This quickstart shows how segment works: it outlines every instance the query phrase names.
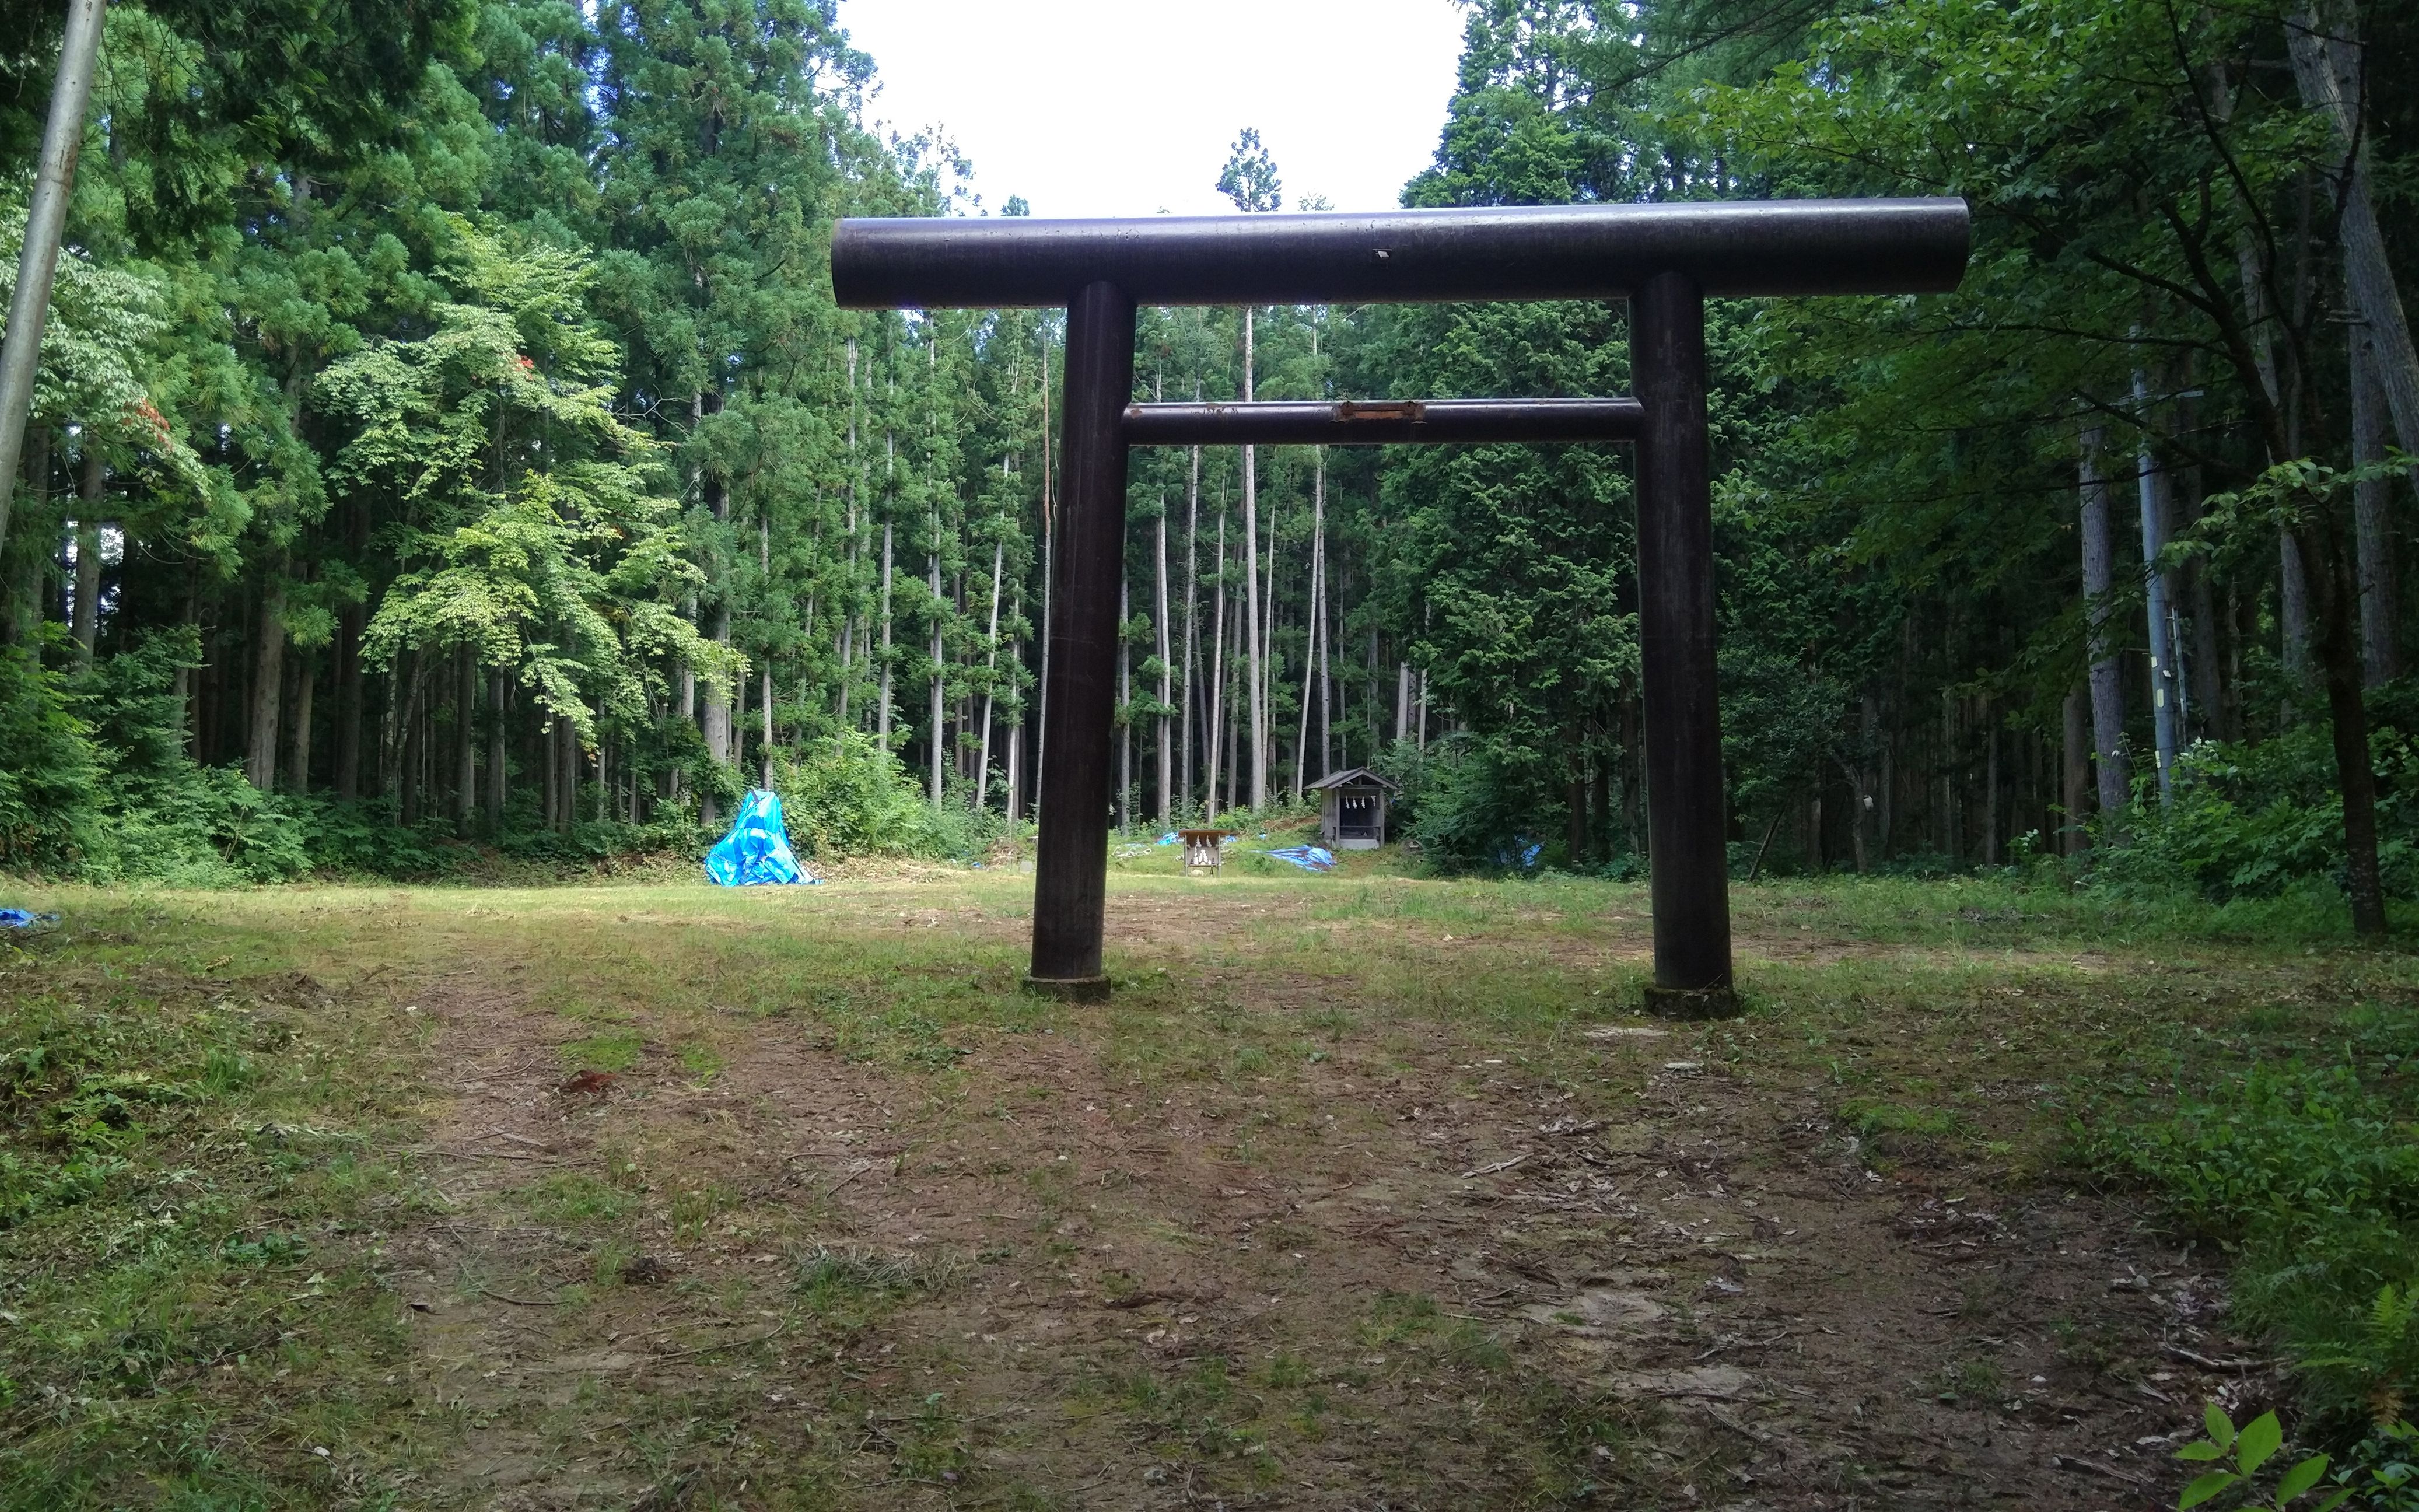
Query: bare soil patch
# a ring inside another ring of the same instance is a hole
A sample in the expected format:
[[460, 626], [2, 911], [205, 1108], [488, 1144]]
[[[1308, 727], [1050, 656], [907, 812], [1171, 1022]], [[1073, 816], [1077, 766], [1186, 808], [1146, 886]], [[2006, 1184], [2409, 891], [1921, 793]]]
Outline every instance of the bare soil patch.
[[[935, 1026], [925, 1059], [879, 1057], [809, 1004], [707, 1026], [636, 1010], [630, 1063], [577, 1082], [583, 1034], [506, 971], [460, 969], [414, 989], [436, 1022], [429, 1148], [449, 1210], [395, 1241], [396, 1284], [410, 1304], [421, 1409], [460, 1435], [432, 1501], [508, 1508], [716, 1504], [1430, 1507], [1546, 1504], [1750, 1508], [2146, 1506], [2173, 1497], [2172, 1448], [2210, 1395], [2266, 1389], [2213, 1324], [2214, 1281], [2111, 1203], [1995, 1168], [1968, 1141], [1902, 1130], [1861, 1135], [1839, 1118], [1840, 1093], [1788, 1058], [1734, 1056], [1735, 1035], [1780, 1031], [1767, 1022], [1703, 1030], [1619, 1020], [1534, 1031], [1395, 1013], [1362, 988], [1360, 955], [1257, 960], [1267, 931], [1297, 925], [1279, 897], [1213, 887], [1119, 889], [1112, 932], [1145, 972], [1107, 1009], [1005, 1011]], [[1025, 927], [1013, 910], [930, 889], [867, 900], [837, 929], [1014, 946]], [[1355, 950], [1415, 950], [1485, 970], [1540, 949], [1541, 920], [1432, 928], [1369, 919]], [[1890, 957], [1903, 947], [1800, 940], [1794, 932], [1746, 939], [1741, 953]], [[1643, 920], [1589, 945], [1606, 962], [1643, 951]], [[712, 1065], [673, 1043], [709, 1032]]]

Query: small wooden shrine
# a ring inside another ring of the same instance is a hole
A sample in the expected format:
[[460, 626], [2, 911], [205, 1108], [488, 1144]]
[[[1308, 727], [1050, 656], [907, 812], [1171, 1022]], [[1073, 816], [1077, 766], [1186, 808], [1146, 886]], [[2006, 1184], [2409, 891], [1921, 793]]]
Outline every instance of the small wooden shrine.
[[1323, 843], [1331, 850], [1376, 849], [1386, 843], [1389, 799], [1399, 791], [1397, 785], [1363, 766], [1334, 773], [1304, 786], [1306, 791], [1320, 792], [1322, 802], [1321, 834]]
[[1182, 846], [1183, 868], [1187, 875], [1220, 872], [1223, 867], [1223, 842], [1236, 834], [1233, 829], [1212, 827], [1180, 829], [1178, 833]]

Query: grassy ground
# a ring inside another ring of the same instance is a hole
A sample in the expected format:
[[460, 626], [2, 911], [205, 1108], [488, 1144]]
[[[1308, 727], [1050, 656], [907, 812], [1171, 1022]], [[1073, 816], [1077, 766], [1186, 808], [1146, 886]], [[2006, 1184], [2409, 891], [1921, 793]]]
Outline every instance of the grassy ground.
[[0, 962], [0, 1506], [1536, 1506], [2172, 1505], [2172, 1447], [2213, 1394], [2242, 1408], [2273, 1388], [2223, 1328], [2220, 1257], [2176, 1242], [2062, 1162], [2098, 1088], [2249, 1024], [2288, 1039], [2413, 999], [2412, 958], [2350, 948], [2321, 905], [2165, 909], [1972, 883], [1774, 883], [1735, 894], [1746, 1019], [1700, 1027], [1637, 1019], [1650, 938], [1642, 888], [1597, 882], [1425, 882], [1379, 855], [1321, 877], [1246, 860], [1214, 882], [1181, 879], [1163, 850], [1121, 853], [1110, 894], [1112, 1004], [1067, 1007], [1017, 992], [1031, 880], [1014, 870], [884, 869], [802, 889], [298, 887], [245, 894], [34, 892], [66, 922]]

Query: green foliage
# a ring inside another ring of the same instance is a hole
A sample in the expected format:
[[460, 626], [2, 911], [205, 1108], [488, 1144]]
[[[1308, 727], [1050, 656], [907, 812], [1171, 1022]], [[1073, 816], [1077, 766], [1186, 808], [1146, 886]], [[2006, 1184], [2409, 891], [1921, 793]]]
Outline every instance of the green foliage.
[[2285, 1226], [2299, 1240], [2316, 1224], [2339, 1217], [2365, 1222], [2419, 1219], [2419, 1148], [2397, 1136], [2398, 1112], [2349, 1065], [2255, 1064], [2212, 1085], [2202, 1096], [2182, 1098], [2170, 1117], [2107, 1135], [2091, 1149], [2095, 1163], [2147, 1179], [2179, 1217], [2198, 1233], [2222, 1236], [2237, 1230], [2244, 1220]]
[[[2344, 871], [2341, 797], [2329, 733], [2323, 725], [2303, 722], [2257, 744], [2200, 743], [2182, 754], [2175, 766], [2172, 802], [2161, 806], [2149, 784], [2127, 823], [2123, 845], [2103, 845], [2093, 859], [2093, 881], [2148, 892], [2183, 885], [2218, 903], [2237, 897], [2267, 897], [2314, 877], [2340, 884]], [[2407, 681], [2371, 691], [2371, 752], [2380, 789], [2377, 808], [2380, 868], [2389, 896], [2408, 898], [2419, 892], [2419, 749], [2411, 733], [2419, 727], [2419, 687]]]
[[1446, 871], [1531, 871], [1543, 860], [1527, 860], [1540, 823], [1552, 826], [1561, 806], [1538, 754], [1510, 738], [1456, 734], [1432, 746], [1423, 760], [1411, 752], [1402, 769], [1414, 779], [1405, 795], [1410, 801], [1409, 831], [1430, 864]]
[[2233, 1309], [2242, 1324], [2273, 1335], [2294, 1363], [2308, 1401], [2327, 1426], [2393, 1420], [2419, 1386], [2419, 1327], [2413, 1326], [2419, 1274], [2419, 1149], [2408, 1137], [2415, 1104], [2402, 1073], [2419, 1049], [2411, 1027], [2391, 1016], [2354, 1021], [2338, 1061], [2312, 1063], [2297, 1057], [2200, 1068], [2196, 1081], [2176, 1086], [2171, 1105], [2149, 1116], [2105, 1108], [2099, 1122], [2079, 1132], [2078, 1154], [2087, 1165], [2149, 1186], [2186, 1232], [2224, 1242], [2236, 1256]]
[[1006, 832], [995, 814], [972, 811], [962, 795], [936, 810], [928, 794], [892, 755], [863, 733], [850, 731], [832, 740], [821, 740], [776, 761], [773, 787], [782, 799], [784, 820], [793, 847], [802, 856], [899, 856], [973, 859]]
[[[2214, 1402], [2204, 1409], [2208, 1436], [2180, 1450], [2177, 1458], [2189, 1463], [2215, 1463], [2221, 1466], [2197, 1475], [2180, 1495], [2179, 1512], [2199, 1505], [2230, 1489], [2251, 1493], [2283, 1443], [2283, 1431], [2274, 1412], [2267, 1412], [2237, 1430], [2227, 1414]], [[2305, 1458], [2281, 1473], [2268, 1492], [2239, 1504], [2267, 1512], [2276, 1512], [2319, 1486], [2330, 1462], [2326, 1455]], [[2326, 1512], [2345, 1501], [2350, 1491], [2338, 1490], [2313, 1504], [2308, 1512]]]
[[61, 868], [89, 853], [100, 841], [94, 801], [102, 773], [88, 725], [73, 712], [60, 674], [44, 669], [32, 651], [0, 647], [0, 865], [15, 870]]
[[2352, 1499], [2346, 1504], [2371, 1512], [2419, 1512], [2419, 1429], [2404, 1420], [2379, 1427], [2348, 1452], [2335, 1474], [2335, 1483], [2348, 1489]]

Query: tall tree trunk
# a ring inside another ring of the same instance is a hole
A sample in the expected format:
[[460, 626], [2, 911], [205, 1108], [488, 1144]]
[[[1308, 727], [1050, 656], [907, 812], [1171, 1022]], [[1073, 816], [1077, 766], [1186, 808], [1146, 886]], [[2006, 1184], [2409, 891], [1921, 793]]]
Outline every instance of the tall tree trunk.
[[[694, 667], [684, 662], [679, 672], [681, 718], [694, 723], [699, 717], [697, 696], [698, 683]], [[697, 594], [692, 593], [684, 597], [683, 613], [693, 627], [703, 627]]]
[[[173, 673], [172, 693], [179, 712], [179, 745], [190, 755], [193, 750], [193, 669], [180, 663]], [[189, 565], [184, 573], [185, 594], [178, 620], [179, 628], [193, 630], [199, 644], [199, 575], [194, 566]]]
[[488, 717], [486, 729], [487, 763], [485, 788], [485, 811], [488, 833], [493, 836], [501, 834], [507, 794], [506, 717], [509, 682], [501, 669], [491, 671], [488, 679]]
[[1959, 763], [1957, 734], [1957, 700], [1951, 691], [1944, 687], [1941, 693], [1941, 752], [1939, 821], [1942, 852], [1953, 865], [1963, 856], [1963, 827], [1959, 798]]
[[2103, 433], [2098, 425], [2086, 428], [2081, 436], [2080, 486], [2083, 583], [2089, 635], [2089, 687], [2097, 766], [2099, 807], [2107, 824], [2115, 825], [2127, 805], [2131, 789], [2123, 748], [2124, 700], [2119, 657], [2112, 626], [2113, 552], [2110, 489], [2103, 470]]
[[[1245, 616], [1240, 612], [1240, 594], [1228, 655], [1229, 683], [1224, 698], [1226, 713], [1224, 761], [1226, 780], [1225, 805], [1229, 811], [1240, 807], [1244, 795], [1240, 746], [1250, 718], [1242, 703], [1248, 690], [1242, 656], [1248, 630]], [[1252, 570], [1248, 563], [1244, 563], [1245, 572]]]
[[69, 0], [12, 293], [4, 336], [0, 336], [0, 548], [6, 548], [15, 476], [33, 402], [41, 343], [85, 120], [103, 29], [103, 0]]
[[[710, 689], [702, 714], [702, 734], [710, 759], [718, 765], [730, 766], [734, 761], [732, 700], [738, 690], [735, 679], [730, 687]], [[731, 646], [732, 572], [718, 531], [708, 562], [708, 592], [713, 601], [711, 638], [724, 650]], [[699, 490], [716, 526], [726, 526], [730, 519], [730, 495], [727, 481], [701, 457], [697, 473]], [[692, 426], [701, 425], [704, 415], [720, 411], [720, 393], [694, 391], [692, 398]], [[705, 795], [701, 817], [710, 828], [718, 822], [718, 808], [712, 794]], [[575, 814], [576, 797], [565, 795], [561, 821], [566, 828]]]
[[560, 720], [562, 738], [559, 752], [561, 764], [559, 789], [561, 799], [560, 827], [567, 832], [577, 823], [578, 791], [581, 777], [582, 752], [577, 725], [566, 717]]
[[[1268, 750], [1265, 705], [1263, 702], [1263, 644], [1261, 640], [1260, 584], [1258, 574], [1256, 448], [1247, 444], [1241, 449], [1244, 591], [1244, 618], [1251, 749], [1251, 808], [1256, 811], [1266, 806], [1268, 792]], [[1244, 311], [1243, 399], [1247, 404], [1255, 399], [1255, 311], [1248, 306]]]
[[893, 523], [886, 518], [883, 527], [883, 548], [880, 596], [881, 637], [880, 647], [880, 670], [876, 729], [878, 743], [886, 752], [889, 750], [893, 705], [893, 616], [894, 539]]
[[[2222, 634], [2212, 589], [2211, 565], [2205, 554], [2196, 553], [2187, 559], [2180, 574], [2192, 640], [2191, 654], [2185, 657], [2186, 680], [2204, 732], [2220, 741], [2241, 738], [2232, 683], [2225, 674]], [[2179, 487], [2176, 496], [2179, 527], [2187, 536], [2196, 532], [2204, 518], [2202, 473], [2197, 462], [2189, 462], [2178, 471]], [[2188, 359], [2176, 405], [2176, 435], [2196, 436], [2200, 430], [2194, 368]], [[2193, 738], [2187, 722], [2185, 739]]]
[[2348, 866], [2346, 883], [2355, 933], [2365, 937], [2382, 936], [2387, 928], [2378, 847], [2375, 779], [2368, 744], [2357, 623], [2357, 570], [2322, 504], [2305, 511], [2294, 532], [2310, 565], [2317, 656], [2324, 673], [2332, 735], [2337, 764]]
[[348, 606], [339, 614], [335, 671], [336, 709], [333, 785], [338, 800], [352, 801], [361, 795], [361, 760], [364, 705], [364, 671], [361, 646], [366, 613], [362, 606]]
[[406, 826], [417, 825], [422, 816], [422, 787], [420, 773], [424, 721], [422, 716], [425, 682], [425, 656], [414, 650], [398, 660], [406, 663], [389, 679], [398, 718], [395, 785], [398, 795], [398, 810]]
[[2133, 373], [2133, 392], [2142, 438], [2136, 453], [2138, 500], [2146, 594], [2146, 623], [2157, 782], [2163, 806], [2172, 801], [2173, 764], [2180, 744], [2180, 696], [2183, 686], [2177, 674], [2177, 652], [2172, 613], [2173, 579], [2159, 563], [2172, 518], [2169, 476], [2152, 449], [2152, 401], [2148, 374], [2138, 366]]
[[[702, 731], [708, 753], [716, 764], [727, 766], [734, 764], [737, 758], [732, 702], [742, 695], [740, 680], [735, 677], [720, 687], [709, 687], [702, 711]], [[732, 644], [732, 613], [728, 602], [713, 606], [711, 638], [718, 648], [727, 650]]]
[[104, 499], [104, 465], [96, 437], [88, 426], [85, 432], [77, 524], [72, 626], [75, 669], [88, 671], [93, 663], [97, 642], [99, 604], [101, 581], [101, 528], [99, 517]]
[[1854, 863], [1858, 875], [1868, 872], [1872, 858], [1868, 836], [1874, 820], [1873, 779], [1871, 758], [1879, 742], [1879, 700], [1869, 687], [1859, 698], [1859, 757], [1854, 764], [1845, 764], [1853, 787], [1850, 830]]
[[[2304, 687], [2311, 678], [2311, 652], [2312, 619], [2307, 570], [2300, 542], [2288, 531], [2279, 535], [2279, 594], [2280, 658], [2288, 687]], [[2293, 702], [2288, 694], [2286, 706], [2288, 722], [2293, 717]]]
[[1227, 591], [1225, 514], [1222, 503], [1219, 520], [1215, 561], [1217, 564], [1207, 716], [1205, 733], [1208, 752], [1205, 800], [1205, 822], [1214, 823], [1219, 808], [1225, 665], [1225, 659]]
[[476, 744], [477, 664], [469, 642], [457, 644], [455, 654], [455, 725], [453, 745], [454, 790], [451, 796], [456, 836], [469, 837], [476, 798]]
[[273, 791], [277, 767], [285, 635], [283, 618], [287, 592], [282, 562], [273, 556], [266, 566], [256, 617], [251, 704], [248, 722], [247, 779], [258, 792]]
[[2082, 687], [2070, 690], [2062, 702], [2062, 772], [2061, 795], [2063, 810], [2059, 829], [2061, 853], [2070, 856], [2080, 855], [2088, 845], [2088, 834], [2083, 824], [2089, 804], [2091, 739], [2089, 728], [2089, 697]]
[[[1011, 702], [1010, 716], [1008, 725], [1008, 749], [1006, 766], [1006, 819], [1012, 825], [1021, 819], [1025, 810], [1022, 785], [1025, 711], [1020, 687]], [[1011, 640], [1009, 664], [1012, 669], [1022, 669], [1023, 641], [1020, 636]], [[1022, 601], [1020, 589], [1010, 613], [1011, 621], [1022, 622]]]
[[293, 659], [294, 700], [291, 714], [291, 730], [285, 770], [287, 788], [298, 796], [307, 795], [310, 790], [316, 657], [305, 651]]
[[1157, 604], [1155, 622], [1156, 650], [1160, 666], [1156, 727], [1156, 747], [1158, 772], [1158, 823], [1163, 834], [1174, 815], [1173, 780], [1173, 752], [1170, 746], [1172, 677], [1166, 521], [1163, 501], [1155, 524], [1155, 586]]
[[1316, 656], [1317, 629], [1321, 610], [1318, 599], [1319, 533], [1315, 522], [1308, 619], [1305, 625], [1305, 653], [1291, 782], [1291, 797], [1297, 805], [1302, 801], [1308, 752], [1307, 744], [1317, 667]]
[[1985, 866], [1997, 867], [2001, 862], [2000, 842], [2001, 816], [2000, 788], [2001, 782], [2001, 723], [1995, 709], [1986, 702], [1983, 714], [1987, 720], [1985, 771], [1984, 831], [1982, 839], [1982, 859]]
[[[2269, 296], [2274, 273], [2247, 230], [2238, 236], [2237, 255], [2244, 309], [2245, 332], [2253, 353], [2254, 376], [2266, 411], [2281, 418], [2283, 437], [2270, 439], [2271, 462], [2300, 455], [2298, 384], [2288, 382], [2278, 369], [2275, 316]], [[2307, 595], [2299, 548], [2288, 532], [2279, 530], [2279, 619], [2282, 662], [2289, 681], [2299, 685], [2308, 680], [2309, 623]], [[2221, 87], [2217, 97], [2230, 108], [2230, 95]], [[2294, 349], [2290, 342], [2285, 344], [2288, 357]]]
[[980, 813], [987, 806], [996, 690], [999, 611], [1002, 588], [1001, 576], [1004, 569], [1004, 537], [995, 537], [994, 564], [989, 588], [989, 623], [986, 634], [987, 655], [979, 746], [972, 803], [973, 810]]
[[[1186, 553], [1185, 608], [1181, 751], [1181, 788], [1187, 807], [1193, 803], [1194, 790], [1195, 695], [1198, 683], [1197, 594], [1197, 548], [1201, 448], [1190, 448]], [[1199, 399], [1199, 387], [1196, 382], [1195, 400]]]
[[932, 617], [929, 631], [928, 717], [930, 800], [937, 812], [944, 801], [944, 762], [947, 743], [945, 722], [946, 666], [942, 625], [943, 601], [939, 553], [940, 521], [936, 508], [930, 520], [932, 549], [928, 555], [928, 590]]
[[2338, 1], [2322, 19], [2314, 4], [2301, 4], [2287, 21], [2287, 39], [2296, 82], [2304, 104], [2325, 120], [2345, 158], [2336, 176], [2337, 220], [2347, 289], [2375, 347], [2378, 378], [2401, 446], [2419, 455], [2419, 359], [2372, 206], [2366, 131], [2359, 117], [2359, 99], [2343, 88], [2344, 76], [2360, 77], [2359, 42], [2351, 5]]
[[[40, 553], [25, 549], [22, 541], [13, 560], [0, 540], [0, 644], [27, 645], [33, 644], [41, 616]], [[38, 423], [31, 426], [23, 464], [33, 517], [38, 522], [48, 518], [52, 455], [51, 426]], [[5, 491], [14, 497], [14, 478], [5, 480]]]
[[[2365, 682], [2371, 687], [2398, 676], [2398, 610], [2390, 510], [2391, 482], [2381, 476], [2358, 481], [2354, 486], [2353, 507], [2359, 574], [2362, 657]], [[2384, 460], [2386, 418], [2374, 339], [2363, 327], [2350, 331], [2351, 459], [2356, 468], [2372, 466]]]
[[[1272, 501], [1269, 512], [1267, 549], [1260, 580], [1263, 619], [1260, 625], [1261, 659], [1260, 695], [1261, 708], [1258, 724], [1266, 748], [1261, 762], [1272, 783], [1275, 779], [1279, 739], [1274, 712], [1274, 697], [1281, 675], [1281, 658], [1276, 644], [1277, 608], [1276, 571], [1278, 538], [1276, 509]], [[1265, 805], [1270, 795], [1265, 790], [1256, 808]]]
[[1333, 571], [1323, 525], [1317, 544], [1319, 565], [1317, 597], [1322, 609], [1317, 620], [1318, 640], [1317, 655], [1321, 726], [1320, 767], [1322, 779], [1345, 764], [1334, 757], [1335, 720], [1334, 704], [1335, 687], [1331, 665], [1331, 626], [1337, 615], [1331, 585], [1339, 575]]

